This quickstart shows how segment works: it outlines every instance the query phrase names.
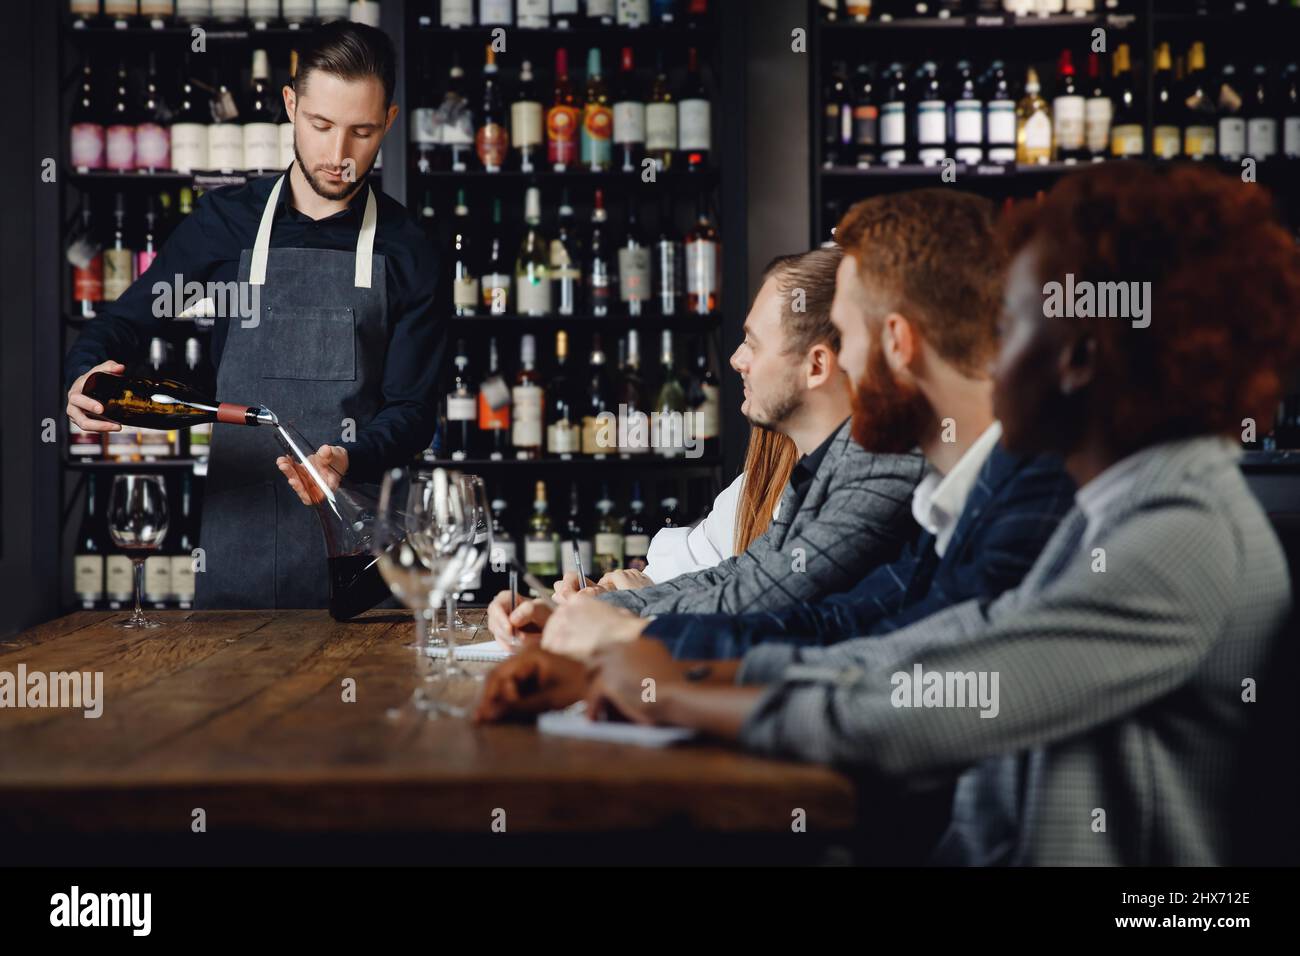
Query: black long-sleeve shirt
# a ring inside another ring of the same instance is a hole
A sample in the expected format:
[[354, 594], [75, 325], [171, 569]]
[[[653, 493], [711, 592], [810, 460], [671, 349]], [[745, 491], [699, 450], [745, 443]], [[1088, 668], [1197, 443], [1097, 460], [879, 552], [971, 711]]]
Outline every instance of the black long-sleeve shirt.
[[[376, 481], [386, 467], [403, 464], [430, 444], [437, 424], [438, 381], [447, 330], [445, 321], [434, 313], [440, 257], [404, 206], [375, 188], [378, 218], [374, 252], [385, 256], [388, 288], [388, 346], [382, 378], [382, 404], [372, 420], [358, 427], [356, 441], [349, 446], [349, 478]], [[162, 334], [170, 318], [155, 316], [153, 287], [160, 281], [172, 286], [178, 274], [187, 282], [236, 282], [242, 250], [253, 248], [261, 217], [276, 177], [268, 177], [204, 194], [171, 236], [149, 269], [115, 302], [103, 304], [96, 318], [90, 321], [64, 359], [65, 387], [93, 366], [110, 359], [128, 364], [146, 358], [149, 339]], [[364, 213], [366, 190], [361, 188], [346, 210], [317, 221], [294, 209], [288, 184], [284, 184], [277, 210], [269, 248], [300, 248], [355, 251]], [[211, 354], [214, 365], [219, 367], [230, 319], [217, 317], [213, 329]]]

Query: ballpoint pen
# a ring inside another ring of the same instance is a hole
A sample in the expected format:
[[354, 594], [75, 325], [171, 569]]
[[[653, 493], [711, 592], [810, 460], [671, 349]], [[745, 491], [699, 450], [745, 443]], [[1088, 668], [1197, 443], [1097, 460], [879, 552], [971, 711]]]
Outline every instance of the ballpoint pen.
[[574, 538], [571, 542], [573, 555], [573, 558], [579, 579], [580, 589], [584, 589], [588, 586], [583, 569], [581, 559], [579, 546], [577, 540]]

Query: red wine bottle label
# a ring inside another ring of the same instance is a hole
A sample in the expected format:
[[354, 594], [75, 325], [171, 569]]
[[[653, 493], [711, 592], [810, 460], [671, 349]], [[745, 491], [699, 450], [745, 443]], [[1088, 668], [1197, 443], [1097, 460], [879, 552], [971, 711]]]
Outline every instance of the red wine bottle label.
[[145, 123], [136, 128], [136, 165], [142, 169], [170, 169], [170, 137], [167, 129], [155, 123]]
[[73, 126], [71, 132], [71, 161], [74, 167], [79, 169], [96, 170], [104, 168], [105, 160], [106, 138], [105, 128], [99, 124], [89, 123], [80, 123]]
[[103, 300], [103, 259], [101, 254], [94, 257], [86, 268], [74, 268], [73, 274], [74, 300], [81, 301], [99, 302]]
[[577, 109], [569, 106], [555, 106], [549, 110], [547, 118], [548, 146], [548, 159], [553, 164], [570, 164], [576, 162], [578, 157], [579, 114]]
[[115, 125], [109, 127], [107, 131], [107, 164], [109, 169], [120, 171], [133, 171], [136, 167], [136, 146], [135, 127], [126, 125]]
[[484, 167], [490, 170], [499, 170], [504, 163], [509, 151], [509, 133], [503, 125], [495, 123], [488, 123], [479, 129], [476, 139], [477, 154]]
[[144, 274], [159, 254], [155, 251], [141, 251], [137, 253], [137, 277]]

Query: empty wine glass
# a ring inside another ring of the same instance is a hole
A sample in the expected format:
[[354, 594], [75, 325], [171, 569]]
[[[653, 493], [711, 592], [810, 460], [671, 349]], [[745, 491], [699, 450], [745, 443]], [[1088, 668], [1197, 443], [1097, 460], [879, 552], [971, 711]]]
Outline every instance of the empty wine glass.
[[113, 543], [127, 553], [133, 563], [134, 593], [134, 611], [127, 620], [116, 622], [116, 626], [127, 628], [157, 628], [162, 623], [145, 616], [142, 610], [143, 578], [146, 557], [162, 545], [168, 529], [168, 511], [166, 490], [162, 478], [155, 475], [122, 474], [115, 477], [111, 492], [107, 515], [107, 523]]
[[[461, 475], [458, 479], [472, 529], [473, 558], [466, 567], [458, 584], [460, 591], [474, 586], [491, 553], [492, 547], [492, 519], [484, 480], [478, 475]], [[454, 622], [453, 626], [461, 637], [472, 637], [479, 628], [469, 628], [457, 615], [453, 614], [449, 618]]]

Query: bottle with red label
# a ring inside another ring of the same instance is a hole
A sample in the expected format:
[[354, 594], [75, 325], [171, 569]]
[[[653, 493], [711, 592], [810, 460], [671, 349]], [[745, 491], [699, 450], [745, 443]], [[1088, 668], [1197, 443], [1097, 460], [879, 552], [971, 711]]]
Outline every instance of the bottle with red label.
[[594, 172], [609, 171], [612, 156], [613, 116], [608, 90], [602, 74], [600, 49], [592, 48], [588, 53], [586, 102], [584, 107], [581, 140], [582, 165]]
[[130, 94], [128, 73], [125, 60], [120, 62], [113, 91], [113, 96], [106, 136], [107, 169], [118, 172], [130, 172], [136, 169], [136, 132], [135, 111]]
[[83, 65], [81, 82], [73, 107], [71, 117], [70, 157], [73, 167], [80, 172], [103, 169], [105, 164], [106, 130], [99, 117], [97, 108], [98, 102], [91, 63], [88, 58]]
[[547, 135], [548, 159], [555, 171], [562, 172], [578, 161], [580, 114], [568, 71], [568, 54], [564, 47], [556, 51], [556, 76], [553, 103], [547, 115]]
[[78, 236], [69, 247], [68, 256], [73, 268], [73, 298], [82, 319], [95, 318], [98, 304], [103, 301], [103, 260], [102, 249], [93, 237], [94, 231], [90, 202], [83, 202]]
[[136, 268], [136, 277], [142, 276], [152, 264], [158, 254], [156, 245], [158, 224], [158, 217], [154, 198], [151, 195], [148, 199], [144, 220], [144, 232], [141, 247], [136, 254], [137, 263]]
[[483, 103], [480, 124], [476, 133], [476, 150], [480, 163], [487, 172], [500, 172], [509, 153], [510, 141], [509, 133], [504, 121], [505, 117], [494, 48], [489, 44], [486, 50], [486, 60], [483, 73]]

